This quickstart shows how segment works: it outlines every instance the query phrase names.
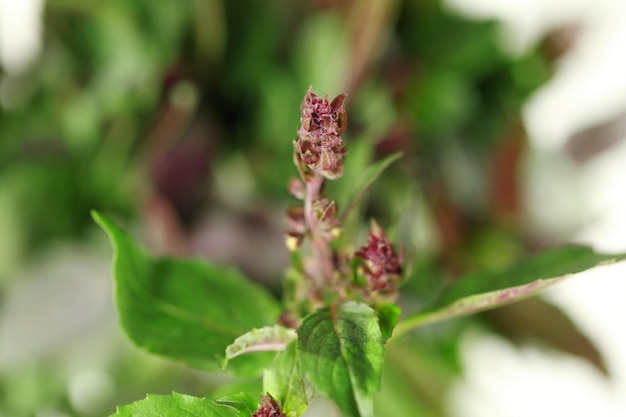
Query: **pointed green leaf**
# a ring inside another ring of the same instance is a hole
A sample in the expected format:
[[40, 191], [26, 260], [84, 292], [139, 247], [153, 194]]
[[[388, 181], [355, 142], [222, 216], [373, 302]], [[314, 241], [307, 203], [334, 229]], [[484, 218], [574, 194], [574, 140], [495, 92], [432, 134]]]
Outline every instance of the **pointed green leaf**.
[[297, 339], [296, 331], [279, 325], [274, 325], [265, 327], [258, 329], [254, 329], [237, 338], [233, 343], [226, 348], [226, 355], [224, 367], [226, 367], [229, 360], [243, 354], [252, 352], [269, 351], [279, 351], [284, 350], [289, 343]]
[[613, 255], [597, 254], [590, 248], [579, 246], [566, 246], [545, 251], [501, 271], [484, 271], [467, 276], [448, 287], [434, 303], [426, 309], [408, 318], [397, 326], [394, 337], [399, 336], [416, 327], [443, 320], [475, 313], [513, 302], [530, 296], [571, 275], [604, 263], [626, 258], [626, 255]]
[[300, 365], [298, 361], [298, 352], [296, 348], [296, 343], [290, 343], [285, 350], [277, 354], [275, 359], [271, 367], [265, 371], [263, 380], [264, 390], [269, 393], [282, 404], [282, 411], [289, 417], [296, 417], [302, 415], [308, 406], [312, 396], [310, 388], [300, 372]]
[[172, 393], [172, 395], [153, 395], [149, 394], [145, 399], [137, 401], [127, 405], [118, 407], [117, 412], [111, 417], [158, 417], [162, 416], [175, 417], [238, 417], [237, 411], [232, 408], [222, 406], [215, 403], [210, 399], [195, 397], [177, 393]]
[[122, 328], [134, 343], [150, 352], [184, 362], [192, 366], [211, 370], [218, 369], [223, 363], [226, 348], [240, 335], [256, 327], [262, 327], [276, 321], [279, 312], [277, 302], [260, 287], [249, 282], [235, 270], [215, 266], [199, 260], [180, 260], [168, 258], [151, 258], [124, 232], [103, 216], [94, 212], [93, 216], [96, 221], [108, 234], [114, 246], [113, 270], [116, 286], [115, 297]]
[[358, 205], [365, 195], [368, 189], [385, 170], [394, 162], [402, 157], [402, 153], [398, 152], [386, 157], [367, 167], [364, 173], [360, 176], [358, 181], [354, 184], [352, 192], [346, 193], [345, 197], [340, 195], [338, 198], [338, 206], [342, 207], [347, 204], [346, 208], [342, 213], [340, 218], [343, 223], [350, 214]]
[[349, 302], [342, 305], [319, 310], [304, 318], [298, 332], [298, 346], [301, 371], [308, 378], [318, 391], [333, 400], [345, 415], [351, 417], [373, 417], [373, 395], [379, 389], [383, 356], [383, 337], [381, 333], [376, 312], [364, 303]]
[[534, 297], [504, 306], [496, 312], [488, 313], [485, 317], [496, 331], [516, 343], [527, 340], [532, 340], [579, 357], [588, 361], [608, 377], [609, 372], [605, 365], [603, 357], [595, 345], [594, 340], [586, 336], [584, 332], [577, 326], [565, 312], [556, 306], [538, 297]]
[[374, 307], [378, 316], [379, 324], [384, 340], [386, 340], [390, 338], [392, 334], [393, 330], [397, 324], [401, 315], [401, 311], [400, 307], [395, 304], [391, 303], [384, 303]]
[[248, 394], [244, 393], [238, 393], [236, 394], [231, 394], [220, 397], [215, 399], [214, 402], [219, 405], [231, 408], [237, 413], [237, 417], [250, 417], [253, 413], [257, 411], [257, 406], [258, 404], [256, 400]]

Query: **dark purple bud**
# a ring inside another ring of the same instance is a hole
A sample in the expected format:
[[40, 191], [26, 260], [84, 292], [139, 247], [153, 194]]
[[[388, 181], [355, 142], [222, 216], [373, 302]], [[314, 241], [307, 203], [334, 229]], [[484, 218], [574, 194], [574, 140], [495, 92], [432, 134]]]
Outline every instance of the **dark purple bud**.
[[250, 417], [286, 417], [285, 413], [282, 413], [280, 404], [268, 393], [262, 396], [262, 403], [258, 405], [258, 410]]
[[397, 255], [393, 246], [380, 226], [373, 220], [369, 237], [368, 244], [355, 253], [355, 256], [363, 260], [362, 266], [364, 275], [368, 282], [370, 290], [385, 294], [393, 294], [397, 289], [397, 283], [402, 274], [402, 256]]

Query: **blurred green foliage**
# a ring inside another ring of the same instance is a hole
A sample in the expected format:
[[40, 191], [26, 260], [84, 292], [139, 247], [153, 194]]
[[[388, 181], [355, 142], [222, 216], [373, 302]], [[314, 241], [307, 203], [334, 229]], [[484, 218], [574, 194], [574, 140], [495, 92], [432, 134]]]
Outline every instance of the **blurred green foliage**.
[[[298, 125], [299, 105], [309, 84], [321, 94], [349, 93], [348, 155], [345, 178], [331, 189], [335, 195], [346, 194], [367, 164], [399, 150], [405, 154], [374, 186], [365, 207], [365, 215], [376, 215], [385, 225], [397, 225], [397, 239], [419, 250], [412, 281], [407, 285], [406, 310], [411, 312], [431, 297], [445, 279], [476, 267], [499, 265], [517, 256], [528, 244], [515, 218], [516, 206], [499, 206], [500, 196], [489, 187], [494, 171], [493, 158], [511, 143], [511, 132], [518, 130], [520, 105], [550, 75], [550, 65], [540, 48], [515, 57], [502, 50], [496, 22], [473, 22], [445, 10], [435, 1], [390, 0], [381, 2], [267, 0], [113, 0], [103, 1], [47, 0], [43, 17], [43, 49], [30, 69], [21, 75], [1, 73], [0, 152], [0, 291], [5, 293], [21, 270], [49, 248], [66, 240], [101, 248], [91, 238], [90, 208], [150, 227], [152, 197], [157, 196], [183, 230], [183, 240], [208, 231], [199, 228], [204, 215], [216, 207], [227, 207], [237, 214], [264, 209], [263, 217], [278, 218], [290, 199], [286, 191], [287, 180], [294, 175], [291, 143]], [[91, 412], [76, 407], [66, 390], [68, 376], [51, 356], [0, 374], [0, 415], [39, 416], [49, 408], [74, 417], [113, 412], [113, 405], [140, 398], [145, 391], [178, 390], [201, 396], [217, 384], [156, 362], [143, 367], [126, 350], [110, 362], [116, 390]], [[455, 330], [422, 345], [409, 362], [415, 374], [395, 365], [389, 369], [385, 384], [407, 391], [385, 390], [380, 404], [394, 404], [394, 415], [435, 416], [443, 412], [440, 400], [425, 392], [425, 403], [408, 398], [429, 389], [420, 370], [429, 356], [437, 356], [439, 370], [426, 369], [445, 379], [456, 370], [454, 355]], [[496, 256], [489, 248], [497, 244], [502, 249]], [[391, 354], [394, 364], [405, 352]], [[523, 141], [523, 133], [512, 141]]]

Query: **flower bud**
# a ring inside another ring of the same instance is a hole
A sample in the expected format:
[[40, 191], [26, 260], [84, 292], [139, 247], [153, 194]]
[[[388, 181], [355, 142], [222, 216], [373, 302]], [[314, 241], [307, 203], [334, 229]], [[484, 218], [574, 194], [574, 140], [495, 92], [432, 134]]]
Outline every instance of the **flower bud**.
[[369, 287], [370, 291], [385, 294], [392, 294], [396, 292], [397, 288], [397, 283], [402, 275], [402, 256], [397, 255], [393, 246], [380, 226], [373, 220], [369, 237], [368, 244], [355, 253], [355, 257], [359, 258], [363, 260], [361, 266]]
[[298, 133], [298, 137], [293, 144], [296, 154], [296, 163], [302, 163], [315, 173], [331, 180], [340, 177], [343, 172], [343, 160], [346, 151], [340, 135], [346, 130], [347, 120], [344, 104], [346, 94], [339, 95], [329, 102], [328, 95], [323, 99], [316, 94], [310, 86], [306, 94], [301, 107], [301, 123]]
[[277, 400], [272, 397], [269, 393], [262, 396], [262, 403], [258, 405], [257, 412], [253, 413], [251, 417], [286, 417], [286, 415], [281, 411], [281, 407]]
[[289, 182], [288, 187], [290, 194], [300, 200], [304, 200], [306, 191], [304, 185], [302, 181], [296, 178], [292, 178]]
[[313, 205], [313, 210], [318, 220], [316, 231], [317, 235], [327, 241], [331, 241], [337, 239], [341, 234], [341, 229], [340, 224], [336, 217], [337, 209], [334, 201], [329, 201], [326, 199], [317, 200]]
[[305, 222], [304, 208], [301, 206], [290, 206], [287, 211], [287, 225], [288, 227], [285, 238], [285, 243], [288, 249], [293, 252], [300, 248], [301, 245], [307, 230]]

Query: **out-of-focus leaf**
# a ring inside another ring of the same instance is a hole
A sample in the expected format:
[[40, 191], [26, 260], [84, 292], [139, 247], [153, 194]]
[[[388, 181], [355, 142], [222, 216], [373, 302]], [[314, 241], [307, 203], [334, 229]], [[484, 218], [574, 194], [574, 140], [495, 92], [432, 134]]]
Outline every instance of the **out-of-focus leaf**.
[[385, 365], [383, 371], [383, 382], [380, 392], [375, 395], [375, 409], [377, 417], [432, 417], [445, 415], [446, 388], [449, 384], [451, 374], [440, 352], [429, 352], [424, 347], [424, 341], [412, 339], [402, 343], [394, 344], [387, 349], [385, 355]]
[[383, 353], [383, 337], [381, 333], [376, 312], [364, 303], [349, 302], [337, 307], [329, 307], [315, 312], [304, 318], [298, 332], [298, 348], [301, 370], [319, 392], [327, 396], [334, 401], [345, 416], [354, 417], [373, 417], [373, 395], [380, 387]]
[[432, 72], [415, 78], [409, 87], [411, 92], [409, 104], [411, 108], [413, 121], [419, 132], [426, 136], [437, 137], [449, 136], [456, 129], [464, 123], [469, 120], [477, 104], [476, 92], [469, 78], [464, 74], [457, 71], [443, 70]]
[[116, 301], [122, 327], [134, 343], [150, 352], [184, 362], [192, 366], [212, 370], [219, 368], [223, 363], [226, 348], [239, 336], [253, 328], [267, 325], [277, 320], [278, 310], [277, 302], [261, 288], [249, 282], [235, 270], [222, 268], [197, 260], [178, 260], [166, 258], [153, 258], [145, 254], [128, 235], [99, 213], [93, 212], [94, 219], [108, 233], [115, 250], [113, 269], [116, 285]]
[[541, 298], [535, 297], [503, 307], [496, 312], [487, 312], [485, 315], [491, 326], [514, 342], [533, 340], [538, 340], [551, 346], [588, 360], [602, 372], [607, 374], [608, 372], [601, 355], [594, 345], [559, 308], [542, 300]]
[[153, 417], [157, 416], [180, 417], [235, 417], [240, 415], [233, 408], [222, 406], [215, 403], [210, 399], [194, 397], [173, 392], [172, 395], [147, 395], [145, 399], [134, 402], [124, 406], [118, 407], [117, 412], [111, 417]]
[[350, 63], [350, 46], [343, 28], [343, 23], [339, 16], [333, 13], [325, 13], [321, 12], [313, 15], [303, 23], [299, 30], [294, 47], [293, 66], [296, 74], [303, 85], [313, 85], [317, 91], [324, 91], [333, 96], [346, 90], [349, 75]]
[[[218, 401], [225, 399], [228, 401], [238, 401], [242, 399], [238, 396], [243, 396], [251, 399], [255, 399], [255, 405], [257, 400], [260, 399], [260, 394], [264, 392], [263, 385], [261, 378], [235, 378], [228, 382], [218, 385], [215, 390], [211, 392], [211, 396]], [[238, 393], [235, 395], [232, 393]]]
[[341, 220], [344, 221], [349, 216], [351, 211], [355, 209], [361, 201], [369, 188], [384, 171], [394, 162], [402, 157], [402, 153], [394, 153], [371, 165], [367, 168], [360, 178], [354, 185], [351, 190], [346, 193], [346, 197], [341, 197], [341, 201], [345, 201], [348, 205], [341, 215]]
[[441, 296], [431, 306], [402, 322], [397, 326], [395, 334], [399, 336], [416, 327], [456, 317], [472, 314], [506, 304], [528, 297], [561, 280], [572, 274], [583, 271], [603, 263], [625, 258], [626, 255], [615, 255], [597, 254], [590, 248], [579, 246], [566, 246], [545, 251], [501, 271], [485, 271], [472, 274], [456, 282], [442, 292]]

